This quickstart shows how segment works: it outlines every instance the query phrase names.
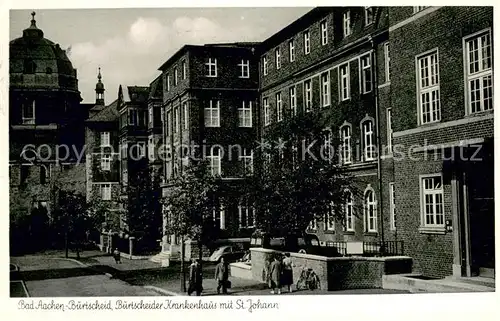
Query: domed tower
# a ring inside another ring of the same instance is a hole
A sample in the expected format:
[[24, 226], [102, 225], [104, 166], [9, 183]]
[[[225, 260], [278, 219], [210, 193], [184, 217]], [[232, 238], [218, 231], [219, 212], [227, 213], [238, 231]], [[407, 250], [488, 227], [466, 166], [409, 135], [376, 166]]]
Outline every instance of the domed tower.
[[102, 82], [101, 69], [99, 66], [98, 71], [99, 69], [98, 74], [97, 79], [98, 77], [98, 83], [97, 81], [95, 90], [96, 94], [96, 105], [103, 105], [105, 104], [104, 99], [104, 94], [105, 88], [104, 90], [104, 85]]

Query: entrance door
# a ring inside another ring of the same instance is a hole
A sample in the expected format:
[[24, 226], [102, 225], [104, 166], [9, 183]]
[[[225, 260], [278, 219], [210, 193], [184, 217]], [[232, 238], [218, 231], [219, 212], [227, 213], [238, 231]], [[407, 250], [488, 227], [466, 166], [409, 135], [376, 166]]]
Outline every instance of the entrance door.
[[[467, 160], [467, 180], [470, 223], [471, 261], [473, 271], [477, 274], [488, 277], [494, 277], [495, 243], [494, 228], [495, 230], [494, 217], [494, 178], [493, 155], [493, 149], [489, 144], [485, 144], [473, 159]], [[470, 147], [474, 151], [468, 155], [472, 156], [476, 148]]]

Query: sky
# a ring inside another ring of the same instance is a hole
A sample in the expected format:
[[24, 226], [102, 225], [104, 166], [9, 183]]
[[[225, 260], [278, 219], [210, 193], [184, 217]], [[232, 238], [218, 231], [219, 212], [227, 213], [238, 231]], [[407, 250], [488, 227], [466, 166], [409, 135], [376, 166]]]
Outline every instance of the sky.
[[[157, 68], [185, 44], [196, 44], [238, 41], [263, 41], [311, 9], [307, 7], [294, 7], [292, 8], [194, 8], [90, 9], [36, 10], [37, 27], [43, 30], [45, 38], [59, 44], [64, 49], [70, 48], [68, 56], [78, 73], [79, 87], [84, 103], [91, 103], [95, 101], [95, 87], [98, 69], [100, 66], [106, 91], [105, 95], [106, 103], [111, 103], [117, 96], [119, 84], [145, 86], [149, 85], [160, 73]], [[32, 10], [10, 10], [10, 40], [21, 37], [23, 29], [29, 27]]]

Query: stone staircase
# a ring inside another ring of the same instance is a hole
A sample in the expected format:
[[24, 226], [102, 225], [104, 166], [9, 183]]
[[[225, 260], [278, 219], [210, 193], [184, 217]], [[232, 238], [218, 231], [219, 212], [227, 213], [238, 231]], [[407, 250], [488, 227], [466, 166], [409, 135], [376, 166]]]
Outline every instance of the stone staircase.
[[164, 251], [163, 251], [158, 254], [154, 256], [149, 259], [150, 261], [156, 263], [163, 264], [163, 262], [170, 260], [170, 252]]
[[416, 273], [412, 273], [410, 274], [396, 274], [383, 276], [382, 283], [382, 287], [385, 289], [404, 290], [413, 293], [420, 293], [467, 292], [495, 292], [495, 283], [494, 279], [475, 277], [466, 278], [464, 277], [447, 277], [443, 279], [432, 279], [426, 278], [420, 274]]

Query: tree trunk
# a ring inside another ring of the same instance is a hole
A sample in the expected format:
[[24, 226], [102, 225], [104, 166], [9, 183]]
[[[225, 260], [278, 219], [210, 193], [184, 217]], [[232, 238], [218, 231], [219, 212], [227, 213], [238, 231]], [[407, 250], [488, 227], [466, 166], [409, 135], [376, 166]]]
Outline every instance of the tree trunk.
[[76, 255], [77, 259], [80, 259], [80, 253], [79, 246], [79, 242], [78, 239], [75, 243], [76, 251]]
[[186, 292], [186, 284], [185, 265], [185, 249], [184, 236], [181, 236], [181, 247], [180, 252], [181, 250], [181, 256], [180, 260], [181, 264], [181, 290], [182, 292]]
[[68, 245], [68, 233], [66, 229], [64, 238], [65, 240], [65, 258], [68, 258], [69, 255], [68, 250], [69, 252]]
[[198, 252], [199, 266], [201, 272], [202, 270], [203, 255], [202, 251], [203, 247], [203, 245], [201, 241], [201, 238], [198, 242], [198, 246], [199, 254]]

